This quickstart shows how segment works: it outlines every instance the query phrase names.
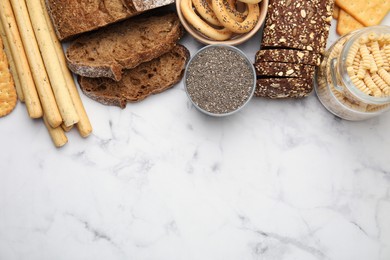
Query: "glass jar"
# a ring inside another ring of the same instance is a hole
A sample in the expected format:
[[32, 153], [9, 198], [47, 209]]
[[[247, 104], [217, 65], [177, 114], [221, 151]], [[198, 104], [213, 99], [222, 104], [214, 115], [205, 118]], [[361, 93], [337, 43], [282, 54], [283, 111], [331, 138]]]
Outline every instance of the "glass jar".
[[[335, 115], [343, 119], [355, 121], [368, 119], [382, 114], [390, 109], [390, 83], [383, 78], [384, 74], [383, 70], [390, 75], [390, 70], [389, 66], [390, 60], [386, 55], [384, 49], [386, 45], [390, 45], [390, 26], [373, 26], [352, 32], [338, 39], [329, 49], [325, 54], [320, 66], [317, 69], [314, 82], [315, 90], [320, 101], [327, 109]], [[361, 62], [363, 62], [361, 45], [365, 45], [369, 52], [370, 62], [370, 69], [366, 66], [365, 73], [361, 74], [357, 77], [357, 70], [364, 68], [359, 68]], [[371, 67], [376, 65], [373, 53], [370, 53], [374, 48], [372, 46], [374, 41], [377, 41], [384, 64], [377, 62], [381, 66]], [[381, 81], [378, 81], [378, 68], [383, 69], [381, 74]], [[353, 64], [351, 64], [350, 56], [354, 58]], [[375, 77], [375, 82], [371, 79]], [[376, 85], [371, 85], [373, 81]], [[380, 92], [376, 92], [379, 88]], [[356, 52], [355, 56], [352, 55]]]

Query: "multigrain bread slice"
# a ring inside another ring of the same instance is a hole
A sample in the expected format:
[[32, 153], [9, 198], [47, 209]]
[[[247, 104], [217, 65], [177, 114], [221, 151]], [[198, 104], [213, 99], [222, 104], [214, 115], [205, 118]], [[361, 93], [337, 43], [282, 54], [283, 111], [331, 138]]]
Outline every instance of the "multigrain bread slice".
[[173, 3], [174, 0], [100, 0], [46, 0], [46, 5], [56, 31], [57, 35], [60, 40], [65, 40], [82, 33], [94, 30], [107, 25], [130, 17], [138, 14], [141, 12]]
[[254, 95], [257, 97], [264, 97], [273, 99], [290, 98], [302, 98], [308, 96], [312, 92], [313, 88], [313, 78], [261, 78], [257, 80], [256, 85], [256, 89]]
[[81, 76], [94, 78], [103, 77], [107, 77], [119, 81], [122, 76], [122, 70], [134, 68], [141, 63], [149, 61], [171, 50], [184, 33], [176, 13], [169, 13], [161, 16], [137, 17], [102, 29], [80, 37], [74, 40], [66, 51], [67, 64], [71, 71]]
[[135, 102], [140, 101], [153, 94], [159, 93], [173, 86], [180, 81], [183, 75], [186, 64], [190, 56], [189, 52], [183, 45], [176, 45], [170, 52], [166, 53], [161, 56], [150, 61], [142, 64], [133, 69], [125, 70], [121, 81], [118, 82], [107, 78], [94, 78], [78, 77], [78, 81], [84, 94], [94, 100], [106, 105], [114, 105], [122, 108], [126, 107], [127, 102]]
[[279, 62], [290, 63], [303, 64], [308, 65], [319, 66], [321, 61], [321, 55], [313, 52], [289, 49], [267, 49], [263, 50], [259, 50], [256, 54], [255, 63], [260, 62]]
[[334, 0], [269, 0], [268, 13], [263, 32], [262, 43], [262, 47], [281, 47], [311, 51], [322, 54], [325, 50], [333, 13]]
[[264, 77], [291, 77], [300, 78], [305, 77], [309, 78], [314, 76], [315, 66], [309, 65], [289, 63], [275, 62], [255, 62], [255, 68], [257, 76]]

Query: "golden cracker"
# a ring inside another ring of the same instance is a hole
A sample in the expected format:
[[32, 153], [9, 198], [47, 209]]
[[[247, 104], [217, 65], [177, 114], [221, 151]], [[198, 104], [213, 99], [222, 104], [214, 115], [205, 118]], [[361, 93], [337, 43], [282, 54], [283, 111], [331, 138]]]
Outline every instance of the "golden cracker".
[[336, 31], [341, 36], [357, 29], [358, 29], [365, 27], [350, 15], [346, 12], [340, 8]]
[[6, 116], [15, 108], [17, 101], [17, 96], [13, 80], [9, 70], [8, 65], [7, 59], [3, 49], [3, 43], [0, 37], [0, 117]]
[[332, 14], [333, 18], [337, 20], [339, 18], [339, 14], [340, 10], [339, 6], [335, 5], [334, 4], [333, 15]]
[[342, 9], [348, 13], [352, 16], [359, 22], [365, 26], [379, 25], [380, 23], [390, 10], [390, 0], [352, 0], [354, 1], [348, 0], [336, 0], [336, 4]]

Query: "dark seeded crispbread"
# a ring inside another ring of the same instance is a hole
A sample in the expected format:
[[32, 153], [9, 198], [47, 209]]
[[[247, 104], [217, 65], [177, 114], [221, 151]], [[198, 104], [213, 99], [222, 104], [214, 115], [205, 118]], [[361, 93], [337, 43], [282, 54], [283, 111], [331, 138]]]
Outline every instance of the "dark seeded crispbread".
[[324, 53], [326, 46], [334, 4], [334, 0], [269, 0], [268, 13], [262, 39], [262, 47], [283, 47], [295, 49], [313, 51], [316, 53]]
[[264, 97], [273, 99], [290, 98], [302, 98], [308, 96], [312, 92], [313, 88], [313, 78], [262, 78], [257, 80], [256, 84], [255, 97]]
[[256, 53], [255, 62], [278, 62], [291, 63], [311, 65], [316, 66], [320, 65], [321, 59], [321, 55], [309, 51], [305, 51], [289, 49], [267, 49], [263, 50], [260, 50]]
[[285, 77], [294, 78], [313, 77], [315, 69], [315, 66], [310, 65], [298, 64], [289, 63], [273, 62], [256, 62], [255, 67], [257, 76], [264, 77]]

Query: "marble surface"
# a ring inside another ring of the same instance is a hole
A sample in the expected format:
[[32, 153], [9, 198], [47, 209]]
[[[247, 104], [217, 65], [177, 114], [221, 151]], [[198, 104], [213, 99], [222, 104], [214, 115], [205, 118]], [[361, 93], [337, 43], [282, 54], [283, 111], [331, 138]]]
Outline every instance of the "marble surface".
[[[254, 99], [238, 114], [225, 118], [212, 118], [199, 113], [189, 102], [181, 85], [137, 104], [129, 104], [126, 109], [103, 106], [82, 96], [95, 131], [88, 139], [82, 139], [74, 129], [68, 135], [69, 143], [61, 149], [55, 149], [42, 122], [28, 118], [24, 105], [18, 104], [14, 112], [0, 121], [0, 260], [108, 260], [163, 260], [196, 259], [209, 260], [292, 260], [334, 259], [339, 260], [390, 260], [390, 113], [364, 122], [348, 122], [337, 118], [324, 109], [314, 94], [305, 99], [281, 101]], [[252, 60], [258, 47], [259, 34], [250, 41], [240, 47]], [[187, 36], [182, 41], [193, 53], [202, 46]], [[333, 25], [330, 43], [336, 39]], [[383, 24], [390, 25], [388, 16]]]

